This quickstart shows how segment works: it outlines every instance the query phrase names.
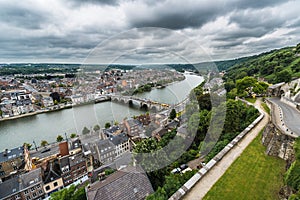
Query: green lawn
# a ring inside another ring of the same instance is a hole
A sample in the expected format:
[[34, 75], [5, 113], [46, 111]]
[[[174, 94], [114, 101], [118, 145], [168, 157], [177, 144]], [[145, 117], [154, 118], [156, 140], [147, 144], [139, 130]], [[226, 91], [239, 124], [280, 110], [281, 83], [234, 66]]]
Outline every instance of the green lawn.
[[265, 153], [265, 147], [261, 143], [261, 134], [252, 141], [252, 142], [245, 150], [240, 157], [236, 160], [219, 180], [206, 195], [204, 199], [217, 200], [236, 200], [234, 199], [243, 200], [261, 200], [273, 200], [278, 199], [278, 193], [282, 185], [284, 185], [283, 181], [283, 175], [285, 171], [285, 161], [275, 157], [267, 156]]
[[270, 109], [267, 105], [266, 103], [261, 103], [262, 106], [265, 111], [270, 115]]
[[247, 101], [253, 104], [256, 102], [256, 98], [245, 98]]

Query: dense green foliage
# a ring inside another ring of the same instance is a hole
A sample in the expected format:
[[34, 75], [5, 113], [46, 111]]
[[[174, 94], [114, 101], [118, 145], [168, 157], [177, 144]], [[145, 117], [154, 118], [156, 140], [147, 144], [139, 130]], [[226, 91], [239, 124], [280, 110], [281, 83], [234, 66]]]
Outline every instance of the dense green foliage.
[[111, 127], [111, 123], [110, 122], [106, 122], [105, 125], [105, 129], [110, 128]]
[[278, 192], [284, 184], [283, 176], [285, 169], [285, 161], [279, 158], [269, 156], [265, 154], [266, 147], [261, 144], [261, 132], [260, 135], [256, 137], [228, 169], [222, 177], [217, 181], [204, 198], [206, 200], [213, 200], [217, 199], [228, 200], [236, 199], [251, 200], [255, 199], [268, 200], [274, 200], [278, 199]]
[[93, 128], [94, 131], [96, 131], [100, 130], [100, 127], [97, 123]]
[[155, 193], [154, 193], [150, 195], [145, 199], [150, 200], [165, 200], [167, 199], [174, 193], [188, 180], [196, 173], [195, 169], [194, 171], [189, 171], [183, 174], [171, 174], [167, 176], [165, 176], [165, 185], [164, 183], [163, 187], [158, 187], [158, 188]]
[[46, 140], [42, 140], [41, 143], [42, 148], [43, 147], [49, 144]]
[[300, 192], [299, 194], [300, 188], [300, 138], [297, 138], [294, 144], [295, 156], [295, 160], [290, 167], [286, 173], [285, 178], [286, 184], [291, 187], [294, 191], [296, 191], [298, 192], [289, 199], [300, 199]]
[[64, 138], [62, 137], [64, 136], [58, 135], [56, 139], [57, 142], [59, 142], [63, 141]]
[[[215, 98], [204, 92], [203, 87], [203, 83], [193, 90], [190, 95], [191, 103], [186, 108], [185, 115], [188, 120], [188, 124], [187, 128], [188, 134], [186, 139], [176, 135], [176, 130], [165, 134], [159, 141], [155, 138], [150, 138], [143, 140], [136, 145], [133, 152], [137, 153], [135, 157], [138, 162], [147, 172], [147, 174], [156, 192], [148, 197], [150, 199], [166, 199], [174, 193], [185, 182], [185, 178], [179, 178], [183, 175], [171, 175], [171, 170], [199, 157], [204, 138], [206, 137], [212, 116], [218, 114], [217, 110], [226, 106], [226, 115], [224, 129], [216, 129], [213, 131], [221, 133], [221, 135], [217, 143], [212, 143], [212, 150], [208, 155], [204, 154], [207, 161], [217, 154], [224, 147], [238, 134], [252, 122], [258, 115], [258, 111], [253, 107], [245, 104], [239, 101], [229, 100], [225, 103], [218, 102], [217, 108], [212, 109], [211, 98]], [[188, 149], [184, 149], [184, 142], [192, 140]], [[160, 169], [161, 161], [165, 161], [166, 165]], [[213, 134], [208, 137], [219, 137]], [[156, 167], [160, 170], [150, 170]], [[144, 153], [142, 155], [138, 153]]]
[[139, 86], [136, 90], [133, 91], [133, 95], [139, 93], [147, 92], [151, 91], [152, 87], [154, 87], [154, 84], [149, 83], [144, 85]]
[[84, 135], [90, 133], [90, 130], [86, 127], [84, 127], [82, 131], [83, 136]]
[[175, 109], [172, 109], [169, 116], [170, 119], [175, 119], [177, 114]]
[[225, 78], [227, 82], [233, 81], [234, 82], [239, 79], [241, 79], [247, 76], [261, 77], [266, 79], [267, 82], [273, 83], [284, 82], [288, 82], [294, 77], [300, 77], [300, 57], [299, 59], [300, 43], [295, 47], [288, 47], [276, 50], [273, 50], [269, 52], [254, 56], [248, 58], [228, 69]]
[[33, 64], [29, 64], [23, 63], [25, 64], [19, 63], [21, 64], [2, 64], [0, 68], [0, 74], [4, 75], [8, 75], [21, 74], [19, 75], [26, 74], [45, 74], [62, 73], [69, 74], [76, 73], [80, 65], [78, 64], [49, 64], [45, 63], [37, 64], [31, 63]]
[[50, 199], [51, 200], [86, 200], [86, 198], [85, 187], [83, 187], [77, 188], [76, 186], [72, 185], [68, 188], [65, 188], [56, 192], [52, 193]]
[[224, 127], [221, 135], [218, 141], [213, 148], [205, 158], [206, 162], [207, 162], [211, 159], [219, 152], [232, 140], [243, 130], [259, 116], [258, 111], [252, 106], [246, 106], [245, 104], [240, 101], [228, 100], [226, 103], [226, 115]]

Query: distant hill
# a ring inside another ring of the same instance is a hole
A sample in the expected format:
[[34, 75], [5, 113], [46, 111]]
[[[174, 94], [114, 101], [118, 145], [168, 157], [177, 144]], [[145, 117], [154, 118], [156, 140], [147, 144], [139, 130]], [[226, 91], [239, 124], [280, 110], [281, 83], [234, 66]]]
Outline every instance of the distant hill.
[[263, 78], [269, 82], [274, 83], [300, 77], [300, 42], [297, 46], [278, 49], [257, 55], [228, 60], [197, 63], [193, 64], [169, 64], [135, 65], [113, 64], [106, 65], [104, 64], [92, 64], [88, 65], [72, 64], [65, 64], [41, 63], [35, 64], [31, 63], [9, 64], [0, 64], [0, 75], [26, 74], [41, 73], [76, 73], [78, 69], [82, 68], [88, 71], [98, 70], [121, 69], [126, 70], [135, 69], [152, 68], [159, 69], [169, 67], [178, 71], [193, 71], [196, 73], [205, 74], [212, 70], [219, 71], [226, 71], [225, 79], [234, 81], [240, 79], [246, 76], [251, 76]]

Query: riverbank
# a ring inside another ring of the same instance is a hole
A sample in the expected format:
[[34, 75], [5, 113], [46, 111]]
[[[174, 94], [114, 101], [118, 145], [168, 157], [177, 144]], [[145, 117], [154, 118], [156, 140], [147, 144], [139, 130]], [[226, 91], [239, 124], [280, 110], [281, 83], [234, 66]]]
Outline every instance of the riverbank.
[[[69, 135], [72, 133], [76, 133], [80, 134], [84, 126], [90, 129], [96, 124], [99, 124], [102, 128], [108, 121], [113, 123], [115, 121], [121, 122], [124, 118], [132, 116], [137, 116], [146, 112], [139, 109], [129, 107], [127, 104], [119, 103], [112, 101], [108, 101], [106, 102], [98, 103], [75, 107], [71, 109], [63, 109], [58, 112], [53, 111], [43, 115], [38, 114], [31, 117], [23, 117], [13, 120], [7, 120], [0, 122], [1, 129], [0, 130], [0, 149], [11, 148], [18, 146], [24, 142], [31, 143], [34, 139], [37, 143], [43, 140], [50, 142], [54, 142], [58, 134], [64, 135], [65, 132]], [[186, 80], [172, 84], [162, 89], [155, 89], [140, 96], [140, 98], [147, 99], [153, 99], [158, 102], [163, 102], [174, 105], [184, 100], [192, 88], [193, 88], [200, 84], [203, 80], [203, 78], [198, 76], [193, 76], [187, 75]]]
[[97, 99], [94, 101], [83, 103], [78, 104], [74, 105], [70, 104], [64, 105], [57, 106], [59, 107], [54, 106], [51, 108], [46, 109], [42, 110], [38, 110], [33, 112], [22, 114], [10, 117], [0, 118], [0, 122], [5, 121], [13, 120], [17, 119], [24, 118], [37, 115], [40, 114], [49, 113], [59, 111], [66, 109], [70, 109], [74, 107], [78, 107], [87, 105], [100, 103], [103, 102], [110, 101], [111, 99], [109, 98], [105, 98], [107, 99]]

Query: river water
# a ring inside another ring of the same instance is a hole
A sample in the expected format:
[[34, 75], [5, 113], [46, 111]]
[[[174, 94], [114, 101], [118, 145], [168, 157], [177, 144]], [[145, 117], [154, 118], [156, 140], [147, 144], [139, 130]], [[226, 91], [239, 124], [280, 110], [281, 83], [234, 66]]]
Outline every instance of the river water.
[[[24, 118], [21, 118], [13, 120], [0, 122], [0, 151], [20, 146], [25, 142], [32, 144], [34, 140], [39, 147], [41, 140], [45, 140], [49, 142], [55, 142], [57, 135], [61, 135], [65, 137], [65, 132], [69, 138], [71, 133], [76, 133], [80, 134], [84, 126], [90, 129], [96, 124], [99, 124], [102, 128], [106, 122], [112, 122], [116, 121], [121, 122], [126, 117], [137, 115], [146, 112], [138, 109], [133, 109], [128, 106], [112, 102], [103, 102], [101, 103], [81, 106], [54, 112], [41, 114]], [[185, 75], [186, 79], [182, 81], [171, 84], [162, 89], [154, 89], [150, 92], [139, 94], [136, 96], [149, 99], [163, 103], [174, 104], [180, 102], [188, 95], [191, 90], [203, 81], [203, 77], [192, 75]]]

